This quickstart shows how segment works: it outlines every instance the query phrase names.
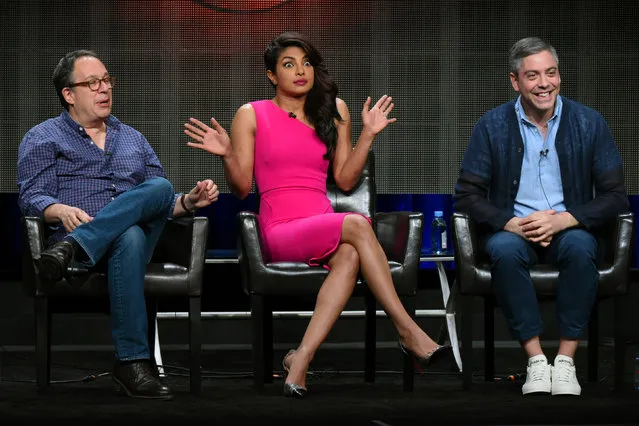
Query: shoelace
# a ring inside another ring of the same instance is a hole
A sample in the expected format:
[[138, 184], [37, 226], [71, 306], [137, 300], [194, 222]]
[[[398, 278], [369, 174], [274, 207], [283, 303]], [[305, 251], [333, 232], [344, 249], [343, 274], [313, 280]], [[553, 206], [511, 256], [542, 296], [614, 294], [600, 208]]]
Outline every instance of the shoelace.
[[536, 381], [547, 380], [548, 369], [546, 365], [540, 366], [535, 366], [534, 364], [528, 368], [528, 374], [530, 378], [531, 381]]
[[555, 366], [553, 377], [553, 380], [567, 382], [571, 381], [573, 376], [573, 372], [574, 366], [573, 366], [566, 362], [558, 362]]

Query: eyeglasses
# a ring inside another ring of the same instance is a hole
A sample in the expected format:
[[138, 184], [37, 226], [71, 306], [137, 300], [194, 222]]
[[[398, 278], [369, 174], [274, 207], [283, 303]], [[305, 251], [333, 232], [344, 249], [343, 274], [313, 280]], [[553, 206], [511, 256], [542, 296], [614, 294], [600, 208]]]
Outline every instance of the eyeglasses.
[[94, 78], [81, 82], [73, 83], [68, 86], [69, 87], [84, 86], [88, 87], [91, 91], [98, 91], [103, 81], [107, 86], [107, 88], [112, 88], [115, 86], [116, 78], [113, 76], [108, 75], [100, 79]]

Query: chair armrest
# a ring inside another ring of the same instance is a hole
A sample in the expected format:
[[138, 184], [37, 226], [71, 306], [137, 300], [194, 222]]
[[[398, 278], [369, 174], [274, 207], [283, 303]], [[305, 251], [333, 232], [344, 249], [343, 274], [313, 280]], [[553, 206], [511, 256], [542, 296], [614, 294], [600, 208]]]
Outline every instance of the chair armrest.
[[25, 247], [25, 254], [29, 254], [32, 259], [40, 258], [39, 257], [44, 248], [44, 239], [43, 220], [38, 217], [22, 217]]
[[208, 236], [208, 218], [204, 217], [184, 216], [167, 221], [160, 237], [156, 245], [152, 258], [152, 263], [170, 263], [179, 265], [190, 269], [200, 267], [204, 262]]
[[615, 220], [611, 221], [610, 227], [601, 229], [599, 234], [602, 238], [602, 242], [604, 245], [604, 262], [609, 265], [617, 278], [615, 281], [618, 282], [621, 291], [625, 292], [627, 286], [630, 270], [631, 260], [634, 244], [634, 214], [629, 212], [618, 215]]
[[630, 212], [618, 214], [616, 222], [617, 227], [614, 262], [617, 265], [625, 265], [628, 269], [630, 266], [630, 259], [634, 243], [634, 214]]
[[422, 212], [380, 212], [375, 214], [374, 219], [374, 230], [378, 240], [389, 261], [395, 261], [407, 267], [413, 266], [418, 267], [421, 249], [424, 217]]
[[35, 264], [35, 259], [38, 259], [44, 249], [44, 239], [43, 220], [38, 217], [22, 217], [23, 231], [22, 262], [22, 280], [24, 292], [29, 296], [35, 296], [39, 293], [42, 286], [38, 277], [37, 270]]
[[477, 256], [479, 252], [479, 247], [477, 239], [477, 234], [475, 222], [467, 214], [457, 212], [452, 215], [452, 238], [456, 265], [465, 264], [475, 266], [477, 262]]
[[477, 269], [480, 250], [475, 222], [467, 214], [456, 212], [452, 216], [452, 237], [454, 253], [456, 276], [456, 282], [462, 283], [466, 286], [470, 286], [475, 280]]
[[238, 213], [236, 217], [238, 229], [238, 260], [240, 268], [244, 290], [246, 294], [250, 294], [250, 284], [252, 279], [260, 273], [265, 271], [265, 265], [262, 253], [259, 226], [256, 213], [243, 211]]
[[151, 263], [180, 265], [187, 268], [187, 292], [189, 296], [201, 295], [208, 235], [208, 217], [186, 215], [181, 217], [172, 219], [167, 221], [153, 254]]

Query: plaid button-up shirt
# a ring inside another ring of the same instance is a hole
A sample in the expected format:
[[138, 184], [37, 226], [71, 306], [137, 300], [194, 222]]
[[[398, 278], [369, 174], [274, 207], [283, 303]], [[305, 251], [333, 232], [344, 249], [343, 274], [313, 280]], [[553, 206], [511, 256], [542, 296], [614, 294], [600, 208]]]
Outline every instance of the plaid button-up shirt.
[[[17, 168], [18, 174], [17, 182], [19, 190], [19, 206], [23, 215], [43, 217], [43, 211], [51, 204], [60, 203], [80, 208], [93, 217], [107, 204], [120, 194], [152, 177], [165, 177], [164, 171], [155, 153], [144, 136], [136, 130], [122, 123], [115, 116], [110, 116], [107, 121], [107, 133], [104, 151], [96, 146], [83, 128], [65, 111], [58, 117], [50, 119], [32, 128], [24, 137], [19, 147]], [[53, 233], [47, 242], [52, 243], [61, 239], [66, 235], [64, 226], [51, 226]]]

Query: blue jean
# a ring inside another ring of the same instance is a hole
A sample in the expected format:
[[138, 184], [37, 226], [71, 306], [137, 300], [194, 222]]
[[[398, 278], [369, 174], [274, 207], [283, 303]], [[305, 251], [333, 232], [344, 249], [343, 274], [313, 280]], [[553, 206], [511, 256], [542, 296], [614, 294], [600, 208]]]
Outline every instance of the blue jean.
[[148, 329], [144, 289], [144, 279], [147, 265], [166, 222], [173, 202], [174, 192], [172, 184], [164, 178], [154, 177], [120, 195], [100, 210], [90, 222], [81, 225], [69, 234], [84, 250], [88, 258], [84, 265], [95, 266], [104, 256], [107, 264], [107, 276], [110, 301], [112, 336], [116, 352], [116, 358], [122, 361], [151, 358], [147, 335]]
[[575, 339], [581, 336], [588, 323], [597, 292], [598, 274], [596, 263], [597, 255], [597, 242], [592, 234], [582, 229], [567, 229], [555, 235], [549, 246], [545, 248], [527, 241], [516, 234], [505, 231], [497, 232], [486, 239], [484, 247], [491, 260], [492, 287], [498, 304], [504, 313], [513, 337], [521, 342], [540, 335], [544, 331], [537, 299], [529, 273], [529, 268], [538, 263], [551, 264], [558, 266], [559, 276], [556, 286], [556, 311], [559, 334], [561, 338]]

